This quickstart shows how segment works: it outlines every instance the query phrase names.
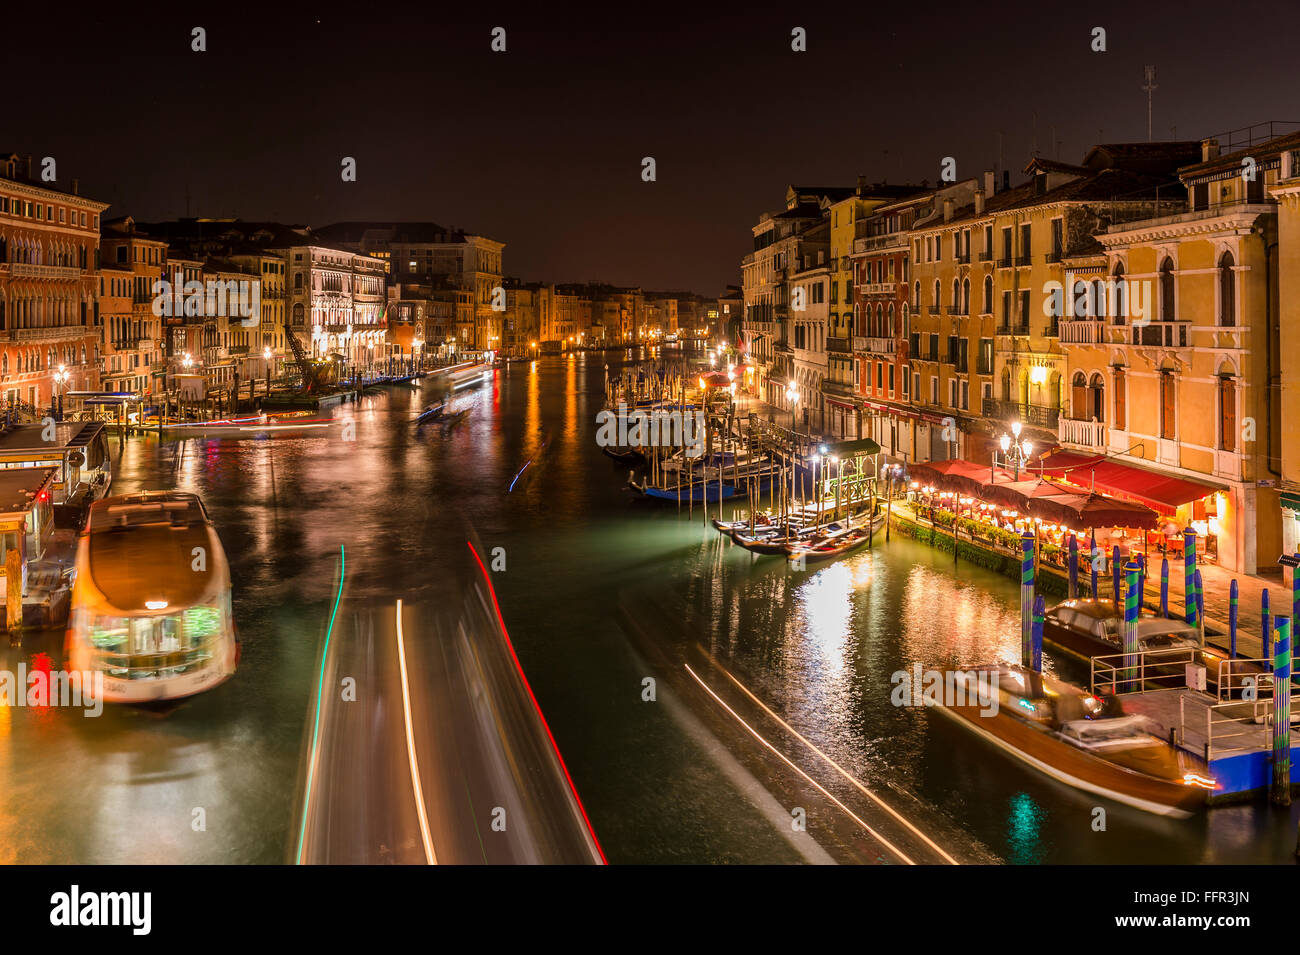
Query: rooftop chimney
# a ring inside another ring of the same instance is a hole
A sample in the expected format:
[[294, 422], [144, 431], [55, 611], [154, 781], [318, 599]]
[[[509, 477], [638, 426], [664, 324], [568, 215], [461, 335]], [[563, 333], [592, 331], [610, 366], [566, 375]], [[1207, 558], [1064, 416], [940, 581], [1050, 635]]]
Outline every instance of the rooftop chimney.
[[951, 221], [953, 212], [953, 201], [951, 197], [945, 197], [943, 201], [943, 218], [945, 222]]
[[974, 210], [976, 215], [983, 215], [985, 206], [985, 189], [981, 187], [975, 190], [974, 197]]
[[864, 175], [858, 175], [857, 180], [857, 193], [860, 195], [866, 191], [867, 191], [867, 177]]
[[986, 197], [995, 194], [997, 190], [996, 185], [996, 173], [992, 170], [986, 170], [983, 175], [983, 190]]
[[1219, 157], [1220, 153], [1219, 143], [1217, 139], [1212, 138], [1201, 141], [1202, 157], [1202, 162], [1206, 162]]
[[1002, 177], [1002, 190], [1005, 191], [1010, 189], [1010, 170], [1003, 170]]
[[79, 181], [75, 177], [72, 181], [72, 195], [79, 195]]

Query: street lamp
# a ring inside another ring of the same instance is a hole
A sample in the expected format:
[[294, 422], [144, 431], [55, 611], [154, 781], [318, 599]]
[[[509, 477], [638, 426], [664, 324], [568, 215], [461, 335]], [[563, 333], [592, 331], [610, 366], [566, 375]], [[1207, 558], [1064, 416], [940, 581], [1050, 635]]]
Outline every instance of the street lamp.
[[[1002, 453], [1002, 461], [1004, 465], [1008, 465], [1013, 468], [1015, 480], [1019, 480], [1019, 470], [1023, 467], [1027, 467], [1033, 448], [1032, 442], [1027, 438], [1020, 440], [1022, 425], [1018, 420], [1012, 423], [1012, 435], [1002, 434], [997, 441]], [[993, 465], [996, 469], [998, 462], [996, 451], [993, 456]]]
[[796, 407], [800, 397], [800, 393], [795, 385], [792, 384], [787, 387], [786, 396], [791, 408], [792, 422], [791, 430], [797, 434], [796, 417], [795, 419]]
[[53, 377], [56, 386], [57, 394], [57, 408], [58, 418], [62, 421], [63, 413], [63, 391], [64, 387], [71, 376], [64, 365], [60, 364]]

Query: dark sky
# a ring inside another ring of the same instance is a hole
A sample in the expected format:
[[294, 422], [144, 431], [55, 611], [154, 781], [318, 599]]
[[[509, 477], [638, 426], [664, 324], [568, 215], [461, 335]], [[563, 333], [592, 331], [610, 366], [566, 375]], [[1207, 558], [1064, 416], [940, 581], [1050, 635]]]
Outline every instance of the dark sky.
[[[787, 183], [851, 185], [859, 174], [892, 182], [936, 180], [942, 156], [954, 156], [962, 178], [998, 161], [998, 130], [1003, 131], [1003, 164], [1019, 174], [1036, 138], [1042, 154], [1077, 162], [1092, 142], [1147, 138], [1143, 64], [1156, 64], [1155, 137], [1192, 139], [1270, 119], [1300, 120], [1293, 3], [1071, 4], [957, 5], [950, 14], [934, 3], [795, 4], [776, 14], [631, 1], [594, 16], [536, 2], [515, 13], [497, 4], [401, 5], [387, 2], [284, 13], [276, 3], [148, 12], [145, 6], [104, 4], [95, 13], [6, 11], [4, 108], [0, 113], [0, 148], [57, 159], [60, 183], [79, 177], [82, 191], [142, 220], [185, 215], [187, 191], [192, 214], [324, 224], [343, 219], [427, 219], [506, 241], [506, 272], [528, 279], [604, 281], [715, 294], [739, 278], [739, 260], [750, 248], [749, 228], [762, 211], [780, 206]], [[190, 52], [191, 27], [206, 27], [208, 53]], [[790, 52], [792, 27], [808, 30], [808, 53]], [[489, 51], [492, 27], [507, 28], [508, 52]], [[340, 181], [343, 156], [357, 158], [358, 182]], [[641, 182], [641, 157], [657, 160], [658, 182]], [[1089, 50], [1094, 26], [1107, 29], [1107, 53]]]

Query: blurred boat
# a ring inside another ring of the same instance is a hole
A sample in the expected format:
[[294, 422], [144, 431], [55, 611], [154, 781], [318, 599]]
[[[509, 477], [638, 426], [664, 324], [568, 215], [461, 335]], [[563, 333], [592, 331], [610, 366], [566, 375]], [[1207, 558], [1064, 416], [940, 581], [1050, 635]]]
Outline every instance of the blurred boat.
[[873, 538], [874, 534], [883, 528], [885, 515], [880, 513], [871, 521], [858, 526], [819, 535], [814, 534], [787, 544], [784, 550], [789, 558], [796, 561], [802, 558], [806, 562], [829, 560], [843, 556], [869, 543]]
[[[1017, 759], [1067, 785], [1159, 815], [1186, 818], [1202, 805], [1215, 784], [1204, 764], [1151, 733], [1145, 717], [1125, 715], [1119, 700], [1114, 696], [1096, 695], [1066, 682], [1017, 666], [998, 664], [956, 672], [954, 681], [965, 691], [939, 703], [937, 709]], [[980, 688], [985, 690], [985, 699], [979, 699]]]

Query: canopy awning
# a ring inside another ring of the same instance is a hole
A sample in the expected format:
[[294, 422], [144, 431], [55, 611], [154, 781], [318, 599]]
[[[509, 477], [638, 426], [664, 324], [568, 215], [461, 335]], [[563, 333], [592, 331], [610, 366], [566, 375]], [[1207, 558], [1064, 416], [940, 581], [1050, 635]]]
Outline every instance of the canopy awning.
[[1041, 465], [1043, 472], [1062, 479], [1079, 488], [1092, 489], [1147, 505], [1162, 514], [1173, 516], [1178, 507], [1225, 488], [1221, 486], [1162, 473], [1102, 456], [1066, 451], [1057, 451], [1043, 460]]
[[833, 456], [843, 459], [860, 455], [879, 453], [881, 449], [877, 442], [868, 438], [862, 438], [821, 445], [818, 449], [825, 448], [824, 455]]

